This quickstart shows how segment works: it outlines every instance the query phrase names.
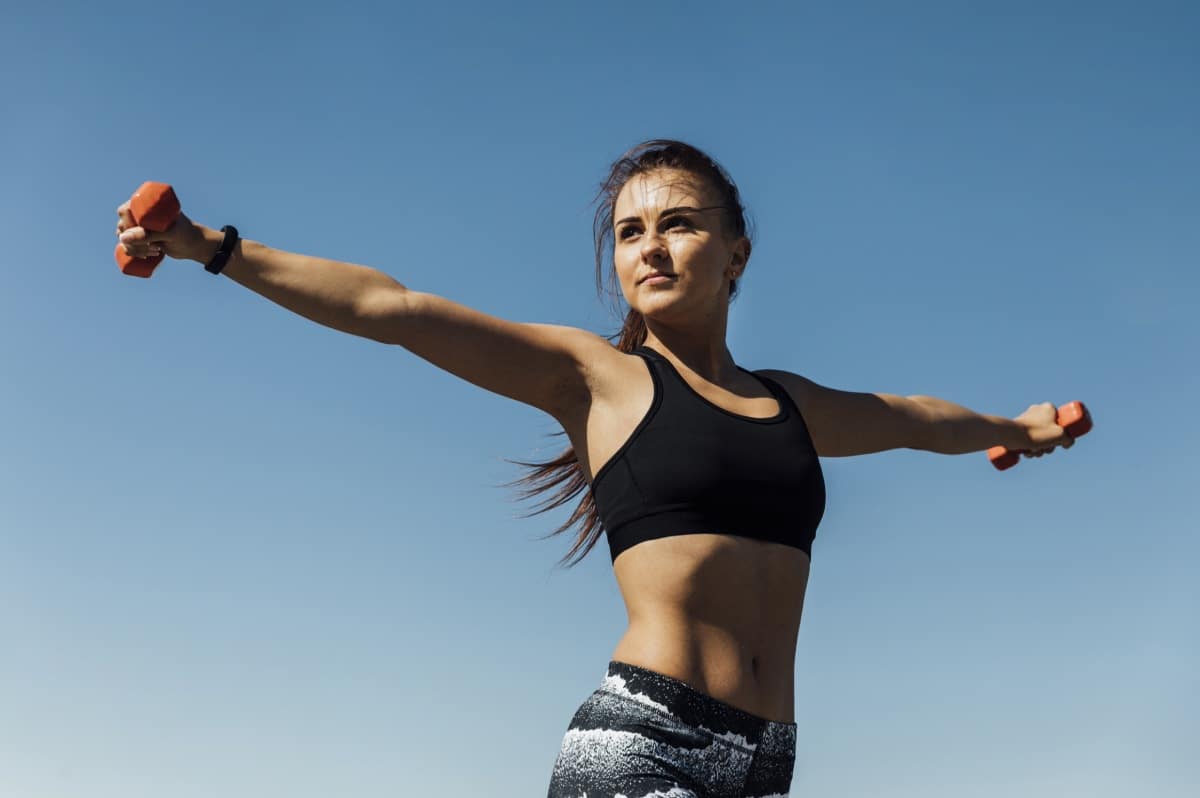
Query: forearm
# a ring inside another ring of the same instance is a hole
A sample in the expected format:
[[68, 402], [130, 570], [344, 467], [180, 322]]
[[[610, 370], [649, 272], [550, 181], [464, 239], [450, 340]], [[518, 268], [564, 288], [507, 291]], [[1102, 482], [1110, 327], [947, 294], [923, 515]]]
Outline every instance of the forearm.
[[930, 451], [945, 454], [961, 454], [986, 450], [999, 445], [1016, 450], [1029, 446], [1028, 435], [1025, 427], [1013, 419], [1001, 416], [978, 413], [955, 403], [929, 396], [910, 396], [926, 410], [932, 430]]
[[[406, 290], [404, 286], [387, 274], [369, 267], [274, 249], [255, 241], [240, 239], [221, 273], [273, 302], [317, 323], [343, 332], [366, 337], [363, 308], [364, 298], [381, 288]], [[202, 263], [207, 261], [220, 245], [223, 233], [206, 227], [202, 229], [207, 249], [192, 258]]]

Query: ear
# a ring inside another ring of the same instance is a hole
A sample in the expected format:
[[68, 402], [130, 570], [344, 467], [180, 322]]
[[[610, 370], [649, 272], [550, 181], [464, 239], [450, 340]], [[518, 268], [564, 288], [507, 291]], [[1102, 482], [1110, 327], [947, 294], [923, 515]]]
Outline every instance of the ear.
[[740, 272], [745, 266], [748, 261], [752, 247], [748, 238], [744, 237], [740, 237], [734, 247], [731, 257], [730, 265]]

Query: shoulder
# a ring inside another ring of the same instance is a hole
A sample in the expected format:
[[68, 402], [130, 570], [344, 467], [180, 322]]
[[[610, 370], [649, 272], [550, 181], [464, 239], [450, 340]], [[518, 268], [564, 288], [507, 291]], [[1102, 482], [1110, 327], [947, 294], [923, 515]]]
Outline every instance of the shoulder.
[[805, 415], [817, 392], [823, 387], [803, 376], [789, 371], [776, 369], [760, 369], [753, 371], [753, 373], [770, 379], [783, 387], [790, 397]]
[[779, 369], [764, 369], [753, 372], [774, 381], [784, 389], [799, 411], [818, 455], [825, 456], [838, 453], [837, 430], [843, 426], [839, 416], [837, 391], [829, 389], [802, 375]]
[[797, 374], [782, 370], [767, 369], [755, 372], [779, 383], [788, 393], [800, 411], [818, 453], [823, 456], [849, 456], [903, 448], [928, 449], [933, 431], [928, 412], [922, 404], [911, 397], [881, 392], [848, 391], [829, 387]]

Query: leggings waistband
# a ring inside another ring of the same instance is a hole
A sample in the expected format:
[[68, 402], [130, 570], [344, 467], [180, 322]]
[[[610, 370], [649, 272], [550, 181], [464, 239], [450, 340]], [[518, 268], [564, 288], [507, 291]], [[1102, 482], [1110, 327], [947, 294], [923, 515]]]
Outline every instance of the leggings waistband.
[[620, 696], [666, 713], [695, 728], [701, 728], [732, 743], [753, 748], [764, 739], [794, 744], [797, 725], [768, 719], [748, 712], [708, 695], [681, 681], [661, 673], [627, 663], [614, 660], [609, 662], [607, 672], [600, 686], [601, 691]]

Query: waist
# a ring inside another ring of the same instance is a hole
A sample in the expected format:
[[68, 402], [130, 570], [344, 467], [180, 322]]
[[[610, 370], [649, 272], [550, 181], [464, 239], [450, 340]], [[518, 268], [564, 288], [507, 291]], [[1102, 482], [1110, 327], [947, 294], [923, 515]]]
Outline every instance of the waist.
[[641, 620], [631, 624], [613, 651], [612, 659], [655, 671], [685, 683], [704, 694], [749, 713], [775, 722], [794, 723], [794, 682], [795, 638], [780, 641], [779, 645], [759, 646], [739, 640], [726, 630], [700, 623], [695, 624]]

